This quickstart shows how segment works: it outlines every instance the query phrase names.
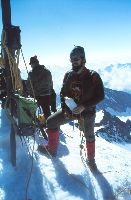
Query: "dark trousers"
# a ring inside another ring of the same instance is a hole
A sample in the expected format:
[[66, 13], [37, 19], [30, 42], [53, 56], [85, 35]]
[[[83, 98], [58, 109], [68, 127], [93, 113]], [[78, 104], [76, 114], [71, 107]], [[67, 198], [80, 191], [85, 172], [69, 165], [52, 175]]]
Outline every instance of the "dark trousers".
[[51, 110], [52, 112], [56, 112], [57, 111], [56, 106], [56, 94], [54, 89], [53, 88], [50, 98], [50, 102]]
[[44, 114], [44, 115], [46, 119], [51, 115], [50, 108], [50, 95], [45, 95], [47, 96], [37, 96], [36, 99], [38, 103], [38, 105], [40, 105]]
[[[94, 128], [95, 122], [95, 114], [91, 115], [86, 115], [80, 119], [80, 124], [82, 131], [83, 131], [87, 142], [91, 142], [95, 140]], [[48, 117], [47, 122], [47, 128], [50, 129], [54, 130], [55, 129], [60, 129], [60, 126], [65, 124], [78, 118], [72, 116], [70, 117], [65, 116], [65, 114], [61, 111], [63, 110], [60, 110], [58, 111], [52, 115]]]

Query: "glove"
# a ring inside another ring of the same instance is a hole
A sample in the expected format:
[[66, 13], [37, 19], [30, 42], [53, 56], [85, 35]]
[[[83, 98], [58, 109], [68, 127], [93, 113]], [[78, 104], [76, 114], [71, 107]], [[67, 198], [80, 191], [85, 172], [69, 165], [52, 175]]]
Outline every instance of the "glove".
[[76, 107], [72, 110], [72, 114], [76, 115], [80, 115], [85, 109], [86, 108], [82, 105]]

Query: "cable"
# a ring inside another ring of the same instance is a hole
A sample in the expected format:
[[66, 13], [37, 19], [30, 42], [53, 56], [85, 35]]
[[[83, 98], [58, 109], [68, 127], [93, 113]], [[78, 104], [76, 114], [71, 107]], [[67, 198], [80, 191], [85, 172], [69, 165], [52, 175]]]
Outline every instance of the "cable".
[[33, 167], [34, 161], [33, 163], [34, 159], [33, 157], [34, 153], [35, 141], [36, 143], [35, 138], [34, 136], [34, 141], [33, 146], [31, 158], [31, 166], [28, 179], [27, 180], [26, 188], [25, 195], [25, 200], [29, 200], [28, 197], [28, 191], [31, 178], [33, 169]]
[[29, 73], [25, 60], [24, 55], [22, 50], [21, 48], [21, 52], [22, 56], [26, 69], [29, 79], [29, 81], [30, 83], [33, 96], [34, 99], [37, 99], [35, 97], [35, 93], [33, 87], [33, 85], [31, 79], [29, 75]]

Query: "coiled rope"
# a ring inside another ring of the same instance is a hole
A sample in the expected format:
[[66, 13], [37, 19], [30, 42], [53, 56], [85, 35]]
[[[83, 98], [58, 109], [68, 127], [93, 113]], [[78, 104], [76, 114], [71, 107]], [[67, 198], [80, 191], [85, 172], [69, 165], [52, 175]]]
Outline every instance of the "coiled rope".
[[8, 58], [10, 70], [11, 73], [12, 85], [14, 91], [18, 91], [19, 94], [22, 94], [23, 92], [23, 86], [20, 74], [20, 71], [18, 67], [19, 63], [19, 59], [20, 51], [19, 49], [15, 51], [16, 55], [15, 53], [15, 57], [14, 59], [9, 49], [6, 45], [6, 40], [7, 40], [6, 36], [6, 32], [4, 31], [3, 30], [2, 37], [2, 48], [6, 51]]

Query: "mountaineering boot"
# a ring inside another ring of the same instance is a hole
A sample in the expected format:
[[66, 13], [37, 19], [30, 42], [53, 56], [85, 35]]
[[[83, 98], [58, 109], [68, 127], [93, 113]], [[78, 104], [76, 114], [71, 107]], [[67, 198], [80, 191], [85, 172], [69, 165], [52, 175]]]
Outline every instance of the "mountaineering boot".
[[57, 152], [57, 150], [59, 142], [59, 130], [57, 129], [53, 130], [49, 129], [47, 131], [48, 139], [48, 143], [45, 145], [39, 145], [38, 147], [38, 151], [44, 154], [48, 154], [48, 153], [52, 156], [56, 156]]
[[86, 140], [87, 155], [87, 164], [91, 171], [93, 171], [97, 170], [97, 166], [95, 162], [95, 141], [91, 142], [87, 142]]

